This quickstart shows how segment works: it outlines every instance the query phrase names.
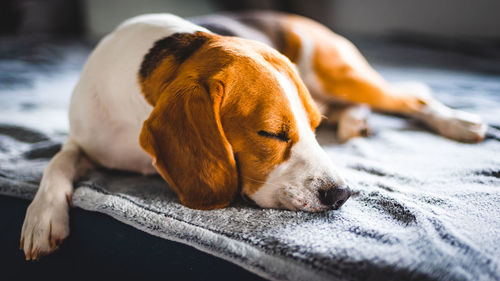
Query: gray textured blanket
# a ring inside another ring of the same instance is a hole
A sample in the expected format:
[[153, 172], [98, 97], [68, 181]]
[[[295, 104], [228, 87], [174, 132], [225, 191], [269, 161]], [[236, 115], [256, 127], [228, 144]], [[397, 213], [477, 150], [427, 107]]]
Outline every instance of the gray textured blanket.
[[[355, 195], [339, 210], [320, 213], [311, 213], [257, 209], [239, 201], [222, 210], [207, 211], [193, 210], [180, 205], [175, 195], [159, 177], [148, 177], [114, 171], [100, 170], [91, 172], [85, 180], [77, 183], [73, 201], [76, 207], [104, 213], [153, 235], [187, 244], [237, 264], [264, 277], [274, 280], [500, 280], [500, 146], [498, 126], [490, 128], [489, 138], [481, 144], [463, 144], [448, 140], [423, 130], [415, 124], [399, 118], [374, 115], [370, 122], [375, 132], [371, 138], [355, 139], [345, 144], [336, 144], [332, 130], [324, 127], [317, 133], [320, 142], [350, 182]], [[59, 147], [67, 127], [65, 112], [69, 94], [76, 79], [81, 59], [57, 74], [35, 76], [30, 87], [0, 87], [0, 194], [31, 199], [34, 195], [44, 167]], [[429, 83], [440, 99], [451, 106], [479, 114], [492, 125], [500, 123], [500, 76], [421, 67], [376, 64], [377, 69], [390, 80], [419, 80]]]

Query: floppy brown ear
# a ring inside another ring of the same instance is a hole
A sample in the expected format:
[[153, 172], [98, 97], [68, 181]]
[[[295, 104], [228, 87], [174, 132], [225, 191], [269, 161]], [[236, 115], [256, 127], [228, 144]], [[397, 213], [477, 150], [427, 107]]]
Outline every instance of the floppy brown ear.
[[238, 179], [236, 165], [231, 146], [225, 136], [220, 119], [220, 108], [224, 89], [220, 83], [208, 90], [197, 82], [191, 82], [174, 89], [175, 86], [170, 87], [158, 99], [149, 118], [144, 122], [140, 136], [140, 144], [153, 158], [153, 165], [179, 196], [181, 203], [191, 208], [202, 209], [211, 209], [224, 207], [231, 203], [238, 189]]

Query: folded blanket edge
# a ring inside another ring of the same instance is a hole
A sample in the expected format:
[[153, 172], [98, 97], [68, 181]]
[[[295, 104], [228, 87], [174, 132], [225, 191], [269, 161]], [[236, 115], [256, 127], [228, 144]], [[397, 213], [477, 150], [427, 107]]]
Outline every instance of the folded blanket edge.
[[[141, 207], [123, 198], [102, 193], [88, 186], [78, 186], [73, 197], [73, 205], [82, 209], [103, 213], [137, 229], [158, 237], [190, 246], [204, 252], [235, 264], [266, 279], [279, 281], [288, 280], [331, 280], [332, 276], [324, 275], [319, 272], [312, 271], [308, 268], [304, 268], [303, 264], [297, 263], [292, 260], [284, 260], [263, 252], [252, 246], [236, 240], [214, 233], [207, 229], [165, 216], [162, 221], [147, 221], [147, 218], [158, 219], [157, 214]], [[138, 212], [146, 212], [142, 215], [130, 217], [127, 211], [131, 209]], [[170, 228], [164, 227], [162, 232], [151, 229], [162, 225], [176, 225]], [[182, 237], [185, 233], [190, 233], [190, 237]], [[213, 245], [219, 245], [215, 249]], [[183, 230], [177, 232], [174, 230]]]

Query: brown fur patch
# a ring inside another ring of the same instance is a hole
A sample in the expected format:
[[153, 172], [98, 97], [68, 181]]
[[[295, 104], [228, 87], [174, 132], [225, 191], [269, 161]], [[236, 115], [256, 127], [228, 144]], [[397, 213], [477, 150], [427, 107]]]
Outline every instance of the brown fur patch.
[[182, 63], [204, 44], [210, 39], [205, 32], [197, 32], [195, 33], [176, 33], [155, 42], [153, 46], [145, 56], [141, 64], [140, 71], [139, 71], [141, 80], [147, 78], [154, 70], [163, 59], [167, 56], [172, 56], [178, 64]]
[[285, 43], [283, 47], [280, 51], [292, 61], [292, 62], [297, 63], [300, 54], [301, 48], [301, 42], [300, 38], [296, 33], [292, 31], [290, 27], [287, 27], [286, 30]]
[[246, 12], [244, 13], [236, 14], [232, 15], [233, 18], [266, 34], [272, 42], [272, 47], [276, 49], [287, 57], [293, 62], [297, 61], [300, 51], [300, 38], [291, 29], [291, 27], [288, 21], [288, 15], [283, 13], [271, 12]]

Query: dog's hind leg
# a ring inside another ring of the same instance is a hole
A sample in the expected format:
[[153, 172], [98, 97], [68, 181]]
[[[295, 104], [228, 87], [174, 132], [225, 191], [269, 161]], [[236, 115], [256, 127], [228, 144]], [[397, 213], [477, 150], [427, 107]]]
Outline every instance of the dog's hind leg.
[[484, 139], [487, 129], [487, 125], [483, 123], [478, 115], [450, 108], [432, 97], [430, 89], [424, 84], [416, 82], [408, 82], [404, 83], [396, 83], [390, 86], [403, 96], [416, 96], [421, 99], [425, 105], [417, 110], [408, 114], [411, 117], [422, 122], [435, 131], [444, 136], [458, 141], [469, 142], [478, 142]]
[[481, 141], [485, 137], [486, 127], [478, 116], [449, 108], [438, 101], [419, 87], [398, 87], [387, 82], [372, 68], [352, 43], [316, 22], [300, 17], [295, 17], [288, 31], [288, 37], [293, 38], [300, 43], [299, 55], [293, 60], [297, 65], [301, 76], [315, 99], [324, 101], [349, 103], [354, 104], [365, 104], [378, 111], [404, 115], [420, 120], [432, 129], [444, 136], [458, 141], [473, 142]]
[[69, 207], [71, 204], [73, 189], [73, 181], [78, 175], [82, 167], [88, 166], [90, 163], [83, 154], [78, 144], [70, 138], [69, 138], [58, 153], [53, 157], [47, 166], [43, 174], [40, 186], [34, 199], [27, 210], [21, 233], [20, 247], [24, 252], [26, 256], [26, 260], [35, 260], [42, 256], [50, 253], [56, 250], [60, 244], [69, 234]]

